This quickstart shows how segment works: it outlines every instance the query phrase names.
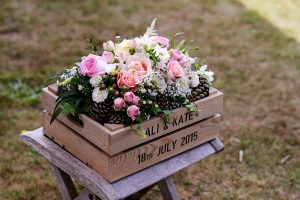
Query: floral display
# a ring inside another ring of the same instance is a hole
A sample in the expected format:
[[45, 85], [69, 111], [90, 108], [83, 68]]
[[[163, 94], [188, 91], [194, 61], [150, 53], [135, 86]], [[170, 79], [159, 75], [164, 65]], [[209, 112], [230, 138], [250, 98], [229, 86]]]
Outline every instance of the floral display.
[[213, 78], [214, 73], [207, 70], [207, 66], [203, 64], [199, 58], [189, 56], [190, 51], [197, 50], [197, 48], [191, 47], [184, 40], [175, 45], [174, 38], [171, 39], [158, 35], [154, 28], [155, 20], [151, 24], [143, 36], [130, 39], [122, 39], [118, 36], [115, 41], [108, 41], [103, 43], [103, 50], [100, 50], [91, 38], [89, 42], [92, 52], [86, 56], [82, 57], [80, 62], [76, 63], [73, 68], [65, 70], [64, 72], [56, 76], [58, 78], [59, 92], [56, 107], [53, 116], [53, 120], [61, 113], [72, 116], [79, 122], [81, 122], [79, 115], [84, 113], [89, 115], [101, 124], [108, 123], [138, 124], [154, 116], [161, 116], [165, 117], [172, 112], [172, 109], [185, 106], [191, 110], [197, 110], [193, 102], [209, 95], [209, 87]]

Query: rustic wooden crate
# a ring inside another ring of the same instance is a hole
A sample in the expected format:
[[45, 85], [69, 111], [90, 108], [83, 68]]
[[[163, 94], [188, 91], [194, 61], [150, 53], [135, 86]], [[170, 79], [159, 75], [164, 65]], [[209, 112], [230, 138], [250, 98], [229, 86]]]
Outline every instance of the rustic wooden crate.
[[[213, 88], [212, 88], [208, 97], [195, 102], [200, 110], [198, 113], [190, 112], [185, 108], [180, 108], [173, 110], [170, 121], [167, 125], [160, 117], [154, 117], [146, 121], [141, 124], [148, 134], [148, 138], [143, 140], [138, 137], [132, 130], [131, 126], [125, 127], [123, 125], [111, 124], [107, 124], [101, 125], [86, 115], [82, 115], [80, 116], [84, 124], [84, 126], [75, 123], [68, 118], [60, 114], [57, 119], [63, 124], [68, 127], [106, 153], [111, 156], [115, 155], [134, 147], [158, 138], [182, 128], [195, 123], [212, 116], [221, 113], [222, 109], [222, 105], [223, 93]], [[55, 84], [43, 89], [43, 107], [49, 114], [53, 114], [55, 103], [57, 96], [57, 86]]]
[[[220, 129], [220, 115], [218, 114], [180, 129], [172, 133], [167, 134], [157, 139], [138, 146], [134, 147], [115, 155], [109, 155], [101, 149], [82, 136], [80, 132], [76, 132], [58, 119], [56, 120], [50, 125], [51, 114], [46, 111], [44, 113], [44, 134], [61, 146], [90, 167], [105, 177], [110, 182], [112, 182], [166, 159], [197, 146], [214, 138], [218, 137]], [[96, 132], [101, 136], [102, 132]]]

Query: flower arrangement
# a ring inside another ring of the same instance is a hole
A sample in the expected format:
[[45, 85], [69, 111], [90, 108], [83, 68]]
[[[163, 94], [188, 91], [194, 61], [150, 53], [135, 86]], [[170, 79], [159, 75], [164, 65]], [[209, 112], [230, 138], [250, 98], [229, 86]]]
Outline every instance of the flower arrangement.
[[[169, 39], [165, 37], [159, 36], [154, 28], [156, 20], [153, 20], [151, 25], [143, 36], [130, 39], [122, 39], [116, 36], [116, 42], [108, 41], [103, 43], [103, 51], [100, 51], [92, 38], [88, 42], [92, 50], [90, 54], [81, 58], [81, 62], [75, 63], [74, 67], [66, 70], [62, 73], [56, 76], [58, 79], [59, 90], [57, 102], [53, 116], [52, 121], [61, 113], [73, 117], [80, 123], [82, 123], [78, 114], [86, 113], [101, 124], [108, 123], [122, 123], [126, 125], [137, 124], [154, 116], [162, 116], [166, 121], [173, 108], [185, 106], [192, 111], [197, 111], [194, 101], [201, 99], [209, 95], [209, 87], [213, 78], [214, 73], [207, 70], [207, 66], [200, 62], [199, 58], [189, 56], [189, 52], [198, 48], [189, 47], [186, 41], [184, 40], [175, 45], [174, 39]], [[141, 126], [135, 126], [134, 130], [142, 135]]]

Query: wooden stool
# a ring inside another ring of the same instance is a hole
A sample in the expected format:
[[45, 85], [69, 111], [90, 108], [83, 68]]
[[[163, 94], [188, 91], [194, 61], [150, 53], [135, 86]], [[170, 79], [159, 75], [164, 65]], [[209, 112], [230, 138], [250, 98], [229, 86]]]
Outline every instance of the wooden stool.
[[[165, 200], [174, 199], [180, 199], [178, 195], [174, 184], [171, 175], [207, 157], [223, 150], [224, 146], [222, 142], [217, 138], [210, 141], [197, 147], [166, 160], [131, 175], [112, 183], [107, 182], [101, 175], [95, 172], [83, 163], [43, 135], [43, 129], [39, 127], [39, 129], [22, 134], [21, 138], [23, 142], [30, 146], [36, 151], [48, 160], [52, 171], [63, 199], [68, 200], [76, 199], [77, 200], [83, 200], [104, 199], [113, 200], [129, 198], [133, 199], [137, 199], [144, 193], [157, 184]], [[72, 177], [77, 180], [88, 189], [79, 195], [78, 195], [71, 178]]]

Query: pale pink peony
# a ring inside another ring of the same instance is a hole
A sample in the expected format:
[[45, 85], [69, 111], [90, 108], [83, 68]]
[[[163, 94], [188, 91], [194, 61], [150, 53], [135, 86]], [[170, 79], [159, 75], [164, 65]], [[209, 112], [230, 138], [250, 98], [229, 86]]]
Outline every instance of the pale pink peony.
[[133, 102], [135, 96], [133, 92], [126, 92], [124, 95], [124, 100], [128, 102]]
[[171, 79], [174, 79], [182, 77], [184, 74], [183, 68], [182, 67], [178, 61], [173, 60], [169, 62], [167, 66], [167, 69]]
[[123, 70], [119, 72], [118, 77], [117, 83], [119, 88], [122, 88], [122, 86], [125, 86], [129, 88], [130, 89], [134, 89], [140, 82], [136, 73], [129, 71], [127, 71]]
[[140, 97], [136, 96], [133, 97], [133, 102], [132, 100], [133, 104], [138, 105], [140, 104]]
[[132, 105], [128, 107], [127, 110], [127, 115], [133, 120], [135, 120], [140, 113], [140, 111], [139, 107], [135, 105]]
[[102, 55], [103, 61], [104, 59], [107, 63], [112, 64], [114, 61], [114, 57], [113, 53], [108, 51], [104, 51]]
[[113, 42], [110, 40], [111, 41], [104, 42], [103, 45], [103, 49], [107, 51], [112, 51], [114, 48], [115, 47]]
[[126, 61], [126, 69], [129, 70], [131, 69], [135, 71], [139, 77], [141, 79], [146, 76], [150, 74], [152, 71], [151, 63], [150, 59], [146, 57], [141, 54], [134, 54], [136, 55], [129, 56]]
[[114, 100], [114, 105], [118, 108], [123, 108], [127, 105], [126, 104], [123, 98], [119, 97]]
[[169, 39], [165, 37], [159, 36], [155, 36], [151, 37], [152, 40], [162, 45], [163, 47], [168, 48], [169, 48]]
[[97, 75], [101, 75], [105, 73], [106, 69], [107, 63], [105, 63], [101, 57], [93, 54], [90, 54], [82, 60], [80, 64], [80, 69], [82, 74], [85, 75], [92, 77], [93, 76]]

